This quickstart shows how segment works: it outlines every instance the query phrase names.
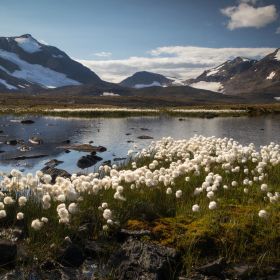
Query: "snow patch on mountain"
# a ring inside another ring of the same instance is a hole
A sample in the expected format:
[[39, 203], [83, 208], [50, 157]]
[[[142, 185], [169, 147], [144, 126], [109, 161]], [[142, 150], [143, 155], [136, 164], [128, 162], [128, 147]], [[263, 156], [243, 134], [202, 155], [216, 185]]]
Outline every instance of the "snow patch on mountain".
[[5, 85], [8, 89], [18, 89], [18, 88], [8, 84], [5, 80], [1, 79], [0, 78], [0, 83]]
[[188, 85], [191, 87], [201, 89], [208, 90], [216, 92], [222, 92], [223, 90], [223, 85], [219, 82], [209, 82], [202, 81]]
[[147, 87], [158, 86], [163, 87], [161, 86], [163, 85], [158, 82], [154, 81], [153, 83], [149, 85], [141, 84], [137, 84], [133, 87], [136, 89], [144, 88]]
[[61, 55], [56, 55], [52, 54], [53, 57], [56, 58], [63, 58], [63, 56]]
[[0, 57], [10, 61], [19, 66], [21, 70], [17, 70], [10, 74], [5, 68], [1, 69], [4, 70], [12, 76], [29, 81], [33, 82], [40, 85], [50, 88], [59, 87], [69, 85], [80, 85], [82, 84], [74, 80], [70, 79], [64, 74], [55, 71], [37, 64], [30, 64], [25, 61], [21, 60], [17, 54], [5, 51], [0, 49]]
[[180, 85], [184, 86], [184, 80], [182, 79], [171, 77], [165, 77], [168, 79], [173, 80], [172, 83], [172, 85]]
[[99, 95], [102, 96], [121, 96], [119, 94], [115, 94], [111, 92], [103, 92], [103, 95]]
[[276, 52], [275, 59], [279, 61], [280, 61], [280, 50], [278, 48], [277, 54]]
[[209, 72], [208, 72], [206, 76], [210, 76], [215, 74], [220, 71], [216, 69], [214, 69], [212, 70]]
[[270, 73], [270, 75], [265, 79], [271, 79], [275, 76], [275, 72], [274, 71]]
[[244, 62], [252, 60], [251, 59], [241, 57], [243, 61]]
[[40, 46], [36, 40], [31, 37], [27, 37], [29, 38], [16, 38], [14, 39], [23, 50], [29, 53], [33, 53], [36, 52], [41, 51]]

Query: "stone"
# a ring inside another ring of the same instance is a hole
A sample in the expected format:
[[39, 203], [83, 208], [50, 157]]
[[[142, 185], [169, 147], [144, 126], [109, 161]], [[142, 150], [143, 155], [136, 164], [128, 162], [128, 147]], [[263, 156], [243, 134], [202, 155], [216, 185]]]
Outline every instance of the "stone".
[[46, 157], [49, 155], [37, 154], [35, 155], [29, 155], [14, 157], [10, 158], [6, 158], [4, 159], [11, 160], [23, 160], [33, 158], [39, 158]]
[[87, 280], [94, 279], [96, 278], [91, 278], [83, 274], [80, 270], [72, 268], [66, 267], [68, 268], [62, 268], [58, 270], [55, 271], [57, 275], [60, 278], [52, 278], [55, 279], [72, 280]]
[[123, 157], [119, 158], [114, 158], [113, 161], [117, 161], [124, 160], [127, 158], [121, 158]]
[[0, 240], [0, 253], [1, 251], [0, 258], [0, 264], [3, 265], [14, 262], [17, 254], [17, 246], [15, 243], [5, 240]]
[[67, 149], [66, 148], [65, 153], [70, 153], [71, 151]]
[[101, 165], [101, 166], [105, 166], [106, 165], [111, 167], [111, 160], [106, 160], [108, 161], [104, 161]]
[[106, 254], [106, 250], [105, 250], [102, 248], [100, 246], [97, 242], [88, 240], [86, 239], [84, 242], [85, 254], [90, 257], [93, 258], [98, 258], [99, 260], [100, 256], [102, 256]]
[[83, 239], [89, 236], [93, 228], [93, 225], [91, 223], [87, 223], [82, 225], [78, 228], [78, 233], [79, 237]]
[[68, 140], [64, 140], [58, 142], [60, 143], [68, 143], [66, 144], [70, 143], [70, 140], [66, 139]]
[[17, 145], [17, 140], [15, 139], [11, 139], [4, 142], [4, 143], [8, 145]]
[[87, 168], [92, 166], [97, 163], [97, 159], [96, 161], [92, 156], [88, 155], [86, 156], [84, 156], [80, 157], [77, 163], [77, 166], [80, 168]]
[[40, 170], [45, 174], [48, 174], [52, 176], [52, 181], [50, 182], [55, 183], [55, 179], [58, 177], [69, 178], [71, 178], [71, 174], [66, 171], [62, 169], [58, 169], [51, 166], [47, 166]]
[[17, 140], [17, 144], [23, 145], [24, 144], [24, 140], [22, 138], [21, 140]]
[[130, 237], [121, 247], [115, 254], [111, 256], [108, 262], [108, 267], [113, 271], [113, 276], [121, 280], [129, 279], [134, 280], [138, 279], [161, 280], [165, 280], [170, 279], [170, 273], [172, 273], [174, 263], [178, 257], [178, 253], [175, 249], [160, 245], [145, 242], [141, 242]]
[[227, 264], [227, 262], [225, 258], [221, 258], [219, 259], [214, 261], [199, 268], [197, 270], [204, 275], [209, 276], [215, 276], [219, 277], [225, 268]]
[[234, 278], [243, 279], [248, 278], [248, 274], [252, 275], [252, 272], [254, 272], [254, 267], [244, 262], [240, 262], [242, 263], [229, 263], [228, 265], [228, 269], [232, 271], [233, 271], [234, 277]]
[[59, 161], [56, 159], [54, 159], [50, 161], [45, 163], [45, 165], [52, 166], [56, 166], [63, 163], [63, 161]]
[[147, 136], [140, 136], [136, 138], [140, 139], [153, 139], [153, 137]]
[[23, 145], [17, 148], [21, 151], [28, 151], [34, 149], [32, 147], [25, 145]]
[[82, 249], [77, 245], [73, 243], [72, 242], [69, 246], [60, 252], [56, 260], [57, 262], [66, 267], [77, 267], [81, 266], [84, 261], [86, 258], [86, 257]]
[[146, 128], [141, 128], [141, 130], [149, 130]]
[[144, 236], [149, 236], [150, 238], [154, 238], [154, 234], [152, 231], [140, 229], [128, 230], [122, 227], [119, 227], [117, 230], [117, 238], [119, 241], [123, 241], [128, 238], [131, 237], [136, 238], [134, 239], [139, 239]]
[[91, 157], [92, 156], [96, 155], [97, 152], [94, 150], [93, 149], [90, 153]]
[[17, 260], [21, 263], [26, 263], [31, 259], [28, 253], [28, 251], [27, 246], [26, 246], [22, 244], [18, 244], [17, 247]]
[[38, 144], [37, 145], [42, 143], [45, 142], [41, 139], [37, 137], [29, 137], [29, 141], [34, 144]]
[[24, 119], [20, 121], [22, 122], [20, 123], [25, 124], [30, 124], [35, 123], [35, 122], [31, 120]]

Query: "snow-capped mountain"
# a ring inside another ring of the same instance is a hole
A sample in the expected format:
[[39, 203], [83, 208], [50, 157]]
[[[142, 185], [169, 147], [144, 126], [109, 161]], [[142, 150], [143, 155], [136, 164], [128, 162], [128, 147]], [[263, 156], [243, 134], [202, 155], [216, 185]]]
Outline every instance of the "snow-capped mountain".
[[118, 84], [121, 86], [135, 88], [137, 89], [146, 87], [159, 86], [163, 87], [172, 86], [176, 86], [183, 85], [183, 80], [175, 78], [170, 77], [166, 77], [162, 75], [145, 71], [141, 71], [143, 72], [137, 72], [133, 75], [125, 79], [121, 82]]
[[228, 61], [214, 68], [205, 71], [195, 79], [190, 79], [185, 81], [185, 85], [187, 85], [196, 88], [210, 90], [227, 94], [239, 94], [261, 89], [271, 86], [280, 82], [280, 49], [276, 49], [276, 50], [259, 61], [241, 57], [237, 57], [232, 61]]
[[79, 63], [71, 59], [68, 55], [57, 48], [52, 46], [41, 44], [29, 34], [26, 34], [19, 37], [0, 37], [0, 89], [7, 91], [7, 89], [14, 90], [21, 90], [30, 87], [57, 88], [58, 87], [72, 85], [79, 85], [89, 83], [104, 83], [96, 74], [86, 67]]

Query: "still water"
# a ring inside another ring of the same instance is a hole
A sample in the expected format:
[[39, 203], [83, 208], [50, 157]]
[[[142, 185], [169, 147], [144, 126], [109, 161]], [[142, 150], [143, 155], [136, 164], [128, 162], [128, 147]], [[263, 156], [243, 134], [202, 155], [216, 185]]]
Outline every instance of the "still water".
[[[32, 120], [36, 123], [30, 124], [22, 124], [19, 122], [11, 122], [20, 117], [8, 116], [0, 116], [0, 128], [5, 136], [0, 136], [0, 150], [6, 151], [0, 154], [0, 170], [6, 173], [10, 173], [11, 169], [24, 169], [24, 174], [31, 172], [33, 173], [45, 167], [45, 163], [53, 159], [64, 161], [57, 168], [64, 169], [70, 173], [75, 173], [80, 171], [89, 172], [93, 172], [96, 167], [106, 160], [112, 160], [117, 157], [126, 157], [128, 150], [133, 149], [133, 145], [137, 145], [137, 151], [148, 147], [153, 140], [157, 141], [163, 138], [170, 136], [176, 140], [183, 139], [188, 139], [192, 137], [196, 134], [208, 137], [213, 136], [220, 138], [231, 138], [243, 145], [254, 143], [257, 150], [260, 145], [268, 145], [271, 141], [280, 144], [280, 116], [246, 117], [232, 117], [208, 119], [196, 118], [185, 118], [180, 122], [178, 117], [160, 116], [144, 117], [110, 118], [69, 118], [38, 116], [31, 115], [23, 118]], [[96, 154], [104, 159], [101, 162], [89, 168], [82, 170], [76, 164], [80, 157], [89, 153], [73, 151], [67, 154], [64, 148], [58, 148], [66, 144], [62, 144], [58, 142], [66, 139], [70, 140], [72, 145], [83, 144], [87, 144], [91, 141], [93, 141], [92, 145], [97, 146], [101, 145], [106, 147], [108, 151], [101, 153]], [[13, 146], [5, 144], [3, 142], [11, 139], [24, 140], [25, 145], [30, 146], [34, 149], [30, 151], [19, 151], [20, 144]], [[36, 159], [16, 160], [10, 160], [6, 158], [33, 154], [45, 154], [49, 156]], [[29, 137], [38, 137], [44, 140], [43, 144], [35, 145], [29, 142]], [[142, 135], [154, 137], [154, 139], [140, 140], [137, 137]], [[46, 124], [54, 124], [57, 126], [49, 126]], [[128, 143], [128, 141], [134, 141], [134, 143]]]

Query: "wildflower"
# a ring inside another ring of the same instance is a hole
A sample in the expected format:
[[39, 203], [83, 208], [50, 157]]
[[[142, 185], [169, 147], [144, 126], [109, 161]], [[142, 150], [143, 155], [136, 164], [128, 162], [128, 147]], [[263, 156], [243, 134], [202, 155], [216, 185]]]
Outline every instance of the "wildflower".
[[65, 236], [65, 241], [69, 243], [73, 243], [72, 242], [69, 236], [67, 236], [66, 238]]
[[31, 227], [35, 230], [40, 230], [43, 225], [43, 222], [39, 222], [41, 221], [38, 219], [34, 220], [33, 220], [31, 224]]
[[234, 181], [230, 184], [232, 184], [232, 186], [236, 187], [238, 183], [235, 181]]
[[195, 205], [192, 207], [192, 211], [195, 212], [199, 212], [199, 208], [201, 208], [197, 205]]
[[110, 209], [105, 209], [103, 213], [103, 217], [107, 220], [111, 219], [112, 217], [112, 213]]
[[98, 210], [99, 210], [103, 212], [103, 208], [100, 206], [99, 205]]
[[102, 208], [104, 209], [108, 208], [108, 204], [106, 203], [102, 203]]
[[246, 188], [244, 188], [244, 193], [248, 194], [248, 189]]
[[72, 214], [76, 214], [78, 211], [77, 204], [73, 203], [71, 203], [68, 208], [69, 212]]
[[189, 182], [191, 180], [189, 179], [191, 178], [187, 177], [185, 178], [186, 182]]
[[66, 199], [65, 195], [59, 195], [57, 198], [57, 200], [61, 202], [65, 202]]
[[176, 197], [179, 198], [182, 196], [182, 191], [180, 190], [179, 189], [176, 193]]
[[267, 191], [268, 189], [268, 188], [267, 184], [262, 184], [261, 187], [262, 192], [263, 191]]
[[4, 204], [8, 204], [6, 205], [13, 204], [15, 202], [12, 198], [7, 196], [7, 197], [4, 198]]
[[107, 222], [108, 224], [113, 225], [113, 221], [110, 219], [108, 219]]
[[167, 188], [167, 191], [166, 192], [168, 195], [172, 193], [172, 189], [171, 188]]
[[0, 210], [3, 210], [4, 209], [4, 205], [1, 201], [0, 203]]
[[214, 193], [215, 192], [211, 191], [207, 193], [207, 197], [210, 199], [212, 199], [214, 197]]
[[23, 196], [21, 196], [18, 200], [19, 206], [24, 206], [26, 204], [27, 200], [27, 198]]
[[104, 225], [103, 228], [104, 231], [107, 231], [108, 230], [108, 226], [106, 225]]
[[123, 194], [123, 187], [122, 186], [118, 186], [117, 188], [117, 192], [121, 194], [122, 192]]
[[209, 207], [209, 209], [213, 210], [214, 209], [215, 209], [217, 205], [215, 201], [211, 201], [213, 202], [210, 202]]
[[269, 217], [266, 211], [264, 210], [260, 210], [258, 215], [259, 215], [260, 218], [267, 220]]
[[47, 223], [48, 222], [48, 218], [44, 217], [42, 217], [41, 220], [42, 222]]
[[0, 218], [2, 218], [6, 217], [6, 211], [5, 210], [1, 210], [0, 213]]
[[20, 211], [17, 215], [17, 219], [20, 220], [22, 220], [24, 218], [24, 214], [21, 212]]

